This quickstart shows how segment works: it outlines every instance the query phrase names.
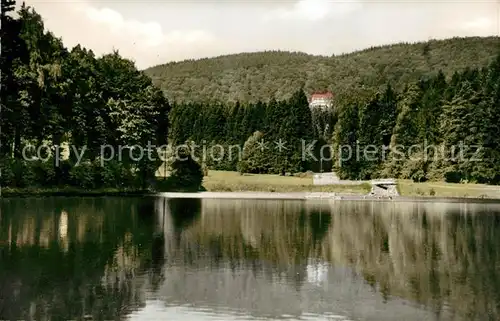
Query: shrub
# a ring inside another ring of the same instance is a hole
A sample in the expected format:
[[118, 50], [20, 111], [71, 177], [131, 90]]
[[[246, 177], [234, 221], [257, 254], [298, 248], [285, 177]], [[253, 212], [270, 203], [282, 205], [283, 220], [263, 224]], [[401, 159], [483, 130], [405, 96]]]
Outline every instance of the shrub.
[[239, 163], [238, 161], [237, 168], [238, 172], [242, 175], [248, 172], [249, 172], [249, 166], [247, 162], [245, 161], [240, 161]]
[[170, 166], [171, 170], [171, 175], [168, 180], [170, 181], [170, 185], [175, 188], [179, 188], [189, 190], [200, 190], [203, 180], [203, 172], [200, 164], [193, 160], [191, 154], [188, 149], [184, 150], [181, 150], [179, 154], [180, 156], [179, 158], [174, 160]]
[[28, 162], [20, 159], [5, 158], [1, 162], [1, 167], [2, 173], [0, 181], [3, 187], [17, 187], [21, 188], [30, 186], [37, 185], [36, 179], [31, 167]]
[[106, 162], [105, 166], [101, 167], [100, 164], [95, 164], [99, 167], [97, 172], [98, 172], [97, 178], [99, 181], [99, 185], [103, 187], [113, 187], [115, 188], [130, 187], [134, 185], [135, 178], [130, 168], [126, 167], [124, 163], [113, 160], [112, 161]]
[[70, 182], [72, 186], [78, 187], [86, 189], [94, 188], [96, 186], [95, 177], [95, 166], [91, 162], [87, 160], [88, 161], [83, 161], [77, 166], [73, 166], [70, 171]]
[[0, 181], [1, 186], [8, 187], [12, 187], [16, 186], [15, 183], [15, 177], [13, 169], [11, 160], [7, 157], [0, 160], [0, 168], [1, 172]]
[[444, 173], [444, 175], [445, 181], [449, 183], [458, 183], [461, 181], [462, 175], [457, 171], [448, 171]]
[[42, 187], [47, 187], [55, 185], [57, 181], [56, 177], [56, 171], [54, 167], [54, 160], [51, 158], [47, 160], [37, 160], [28, 162], [29, 169], [32, 173], [34, 181], [33, 184]]

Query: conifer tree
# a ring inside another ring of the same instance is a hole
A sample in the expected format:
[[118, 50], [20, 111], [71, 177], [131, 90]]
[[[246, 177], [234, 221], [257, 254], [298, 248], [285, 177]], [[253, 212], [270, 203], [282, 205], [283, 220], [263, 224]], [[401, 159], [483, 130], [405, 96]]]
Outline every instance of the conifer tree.
[[335, 128], [333, 140], [334, 166], [335, 172], [343, 179], [359, 179], [359, 164], [356, 158], [356, 152], [358, 140], [359, 124], [359, 107], [355, 104], [344, 106], [339, 116], [339, 119]]
[[[156, 169], [156, 163], [143, 156], [139, 161], [126, 160], [130, 165], [128, 169], [110, 160], [106, 166], [101, 166], [99, 160], [100, 154], [102, 146], [112, 146], [116, 152], [119, 146], [138, 144], [145, 148], [148, 144], [157, 145], [166, 139], [169, 108], [168, 102], [159, 89], [153, 86], [152, 80], [136, 68], [133, 62], [123, 58], [115, 51], [96, 60], [92, 52], [78, 46], [69, 51], [63, 45], [62, 40], [44, 29], [43, 18], [33, 9], [23, 4], [15, 19], [3, 14], [12, 8], [13, 2], [2, 0], [2, 53], [8, 53], [8, 57], [2, 54], [1, 64], [2, 76], [2, 92], [2, 147], [0, 153], [13, 159], [1, 158], [2, 168], [8, 167], [10, 172], [6, 177], [10, 186], [40, 185], [45, 186], [53, 184], [100, 187], [105, 186], [121, 186], [139, 183], [143, 186], [149, 185]], [[27, 161], [20, 152], [25, 146], [33, 143], [37, 145], [48, 144], [52, 149], [47, 160]], [[70, 150], [70, 159], [60, 164], [54, 154], [63, 143], [70, 144], [83, 154], [82, 168], [76, 169], [74, 149]], [[128, 180], [130, 173], [136, 182]]]
[[243, 149], [242, 160], [238, 164], [238, 171], [241, 173], [267, 173], [269, 169], [269, 165], [267, 162], [265, 154], [267, 153], [265, 147], [266, 146], [262, 144], [264, 139], [264, 135], [262, 132], [256, 131], [247, 140], [244, 145]]
[[410, 85], [403, 94], [403, 98], [398, 101], [397, 109], [399, 113], [393, 130], [393, 134], [391, 138], [390, 149], [381, 176], [386, 177], [401, 177], [405, 162], [409, 159], [410, 155], [408, 155], [409, 149], [412, 145], [421, 144], [418, 140], [418, 133], [417, 114], [420, 102], [421, 92], [418, 86], [414, 85]]

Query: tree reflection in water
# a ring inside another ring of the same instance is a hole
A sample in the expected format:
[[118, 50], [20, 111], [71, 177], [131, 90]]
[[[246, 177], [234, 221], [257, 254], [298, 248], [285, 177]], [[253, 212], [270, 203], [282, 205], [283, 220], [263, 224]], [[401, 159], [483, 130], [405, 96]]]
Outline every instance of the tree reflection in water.
[[[500, 212], [497, 206], [476, 204], [427, 204], [367, 202], [307, 203], [291, 201], [253, 201], [145, 198], [43, 198], [2, 200], [0, 228], [0, 320], [69, 320], [92, 316], [94, 320], [117, 320], [144, 306], [148, 296], [161, 296], [179, 304], [197, 302], [201, 305], [222, 306], [249, 311], [254, 314], [277, 313], [291, 314], [309, 311], [320, 314], [331, 309], [332, 302], [340, 302], [337, 307], [354, 314], [373, 303], [367, 299], [373, 294], [351, 291], [355, 283], [360, 290], [365, 286], [385, 300], [388, 308], [409, 309], [397, 301], [404, 299], [416, 306], [421, 305], [443, 320], [500, 320], [500, 237]], [[346, 305], [354, 300], [361, 300], [351, 312]], [[387, 321], [397, 312], [387, 311]]]

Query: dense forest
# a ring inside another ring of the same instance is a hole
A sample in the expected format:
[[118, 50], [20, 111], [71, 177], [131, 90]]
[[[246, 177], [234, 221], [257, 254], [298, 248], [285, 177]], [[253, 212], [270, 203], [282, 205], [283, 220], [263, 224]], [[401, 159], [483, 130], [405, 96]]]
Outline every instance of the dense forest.
[[320, 90], [329, 90], [334, 93], [338, 103], [342, 104], [345, 99], [361, 95], [367, 97], [384, 88], [387, 83], [391, 83], [396, 90], [402, 90], [407, 83], [418, 81], [421, 77], [436, 76], [440, 69], [448, 79], [454, 72], [470, 68], [481, 68], [488, 64], [496, 55], [500, 46], [500, 37], [469, 37], [440, 40], [434, 40], [418, 43], [406, 43], [382, 46], [342, 55], [329, 57], [308, 55], [304, 53], [276, 51], [237, 54], [211, 58], [170, 63], [149, 68], [145, 71], [166, 94], [171, 101], [182, 102], [251, 102], [289, 99], [295, 91], [303, 87], [307, 94]]
[[[170, 121], [169, 141], [174, 145], [182, 144], [187, 141], [192, 142], [200, 146], [194, 150], [194, 154], [201, 163], [209, 168], [224, 170], [239, 171], [243, 173], [297, 173], [311, 171], [329, 170], [332, 166], [330, 150], [323, 148], [324, 162], [319, 161], [320, 147], [330, 142], [337, 115], [334, 109], [310, 109], [308, 100], [303, 90], [298, 90], [287, 100], [264, 102], [258, 102], [254, 104], [231, 104], [211, 103], [199, 104], [195, 103], [173, 104], [169, 117]], [[303, 157], [303, 153], [312, 145], [310, 154], [314, 157]], [[282, 148], [277, 145], [281, 140]]]
[[[440, 70], [435, 76], [423, 78], [418, 81], [407, 84], [403, 90], [396, 90], [389, 84], [368, 98], [357, 96], [331, 110], [310, 109], [305, 92], [299, 89], [287, 100], [241, 104], [173, 104], [170, 116], [171, 122], [170, 141], [176, 143], [193, 141], [208, 149], [204, 153], [207, 166], [224, 170], [236, 170], [253, 173], [295, 173], [309, 170], [316, 171], [333, 169], [344, 179], [367, 179], [385, 177], [395, 177], [417, 181], [438, 180], [461, 182], [500, 183], [500, 55], [486, 67], [455, 72], [449, 80]], [[241, 160], [230, 153], [230, 145], [242, 146]], [[224, 146], [224, 154], [215, 152], [215, 143]], [[275, 144], [281, 140], [286, 142], [285, 149], [279, 150]], [[310, 156], [305, 151], [312, 142], [316, 142]], [[267, 146], [262, 146], [258, 142], [268, 142]]]
[[[188, 161], [171, 158], [170, 173], [181, 185], [200, 184], [203, 176], [202, 168], [237, 170], [242, 173], [292, 173], [335, 170], [344, 179], [367, 179], [381, 177], [409, 178], [416, 181], [435, 180], [479, 182], [496, 184], [500, 182], [500, 43], [498, 38], [469, 38], [382, 47], [330, 58], [280, 52], [238, 55], [172, 64], [139, 71], [132, 62], [115, 52], [98, 57], [91, 51], [79, 46], [67, 50], [59, 38], [44, 29], [42, 17], [31, 8], [23, 5], [14, 19], [7, 14], [15, 9], [12, 1], [2, 0], [1, 42], [2, 93], [0, 182], [3, 187], [68, 186], [90, 189], [104, 188], [148, 188], [155, 184], [155, 172], [162, 163], [157, 150], [153, 149], [153, 157], [138, 157], [130, 146], [158, 146], [168, 143], [177, 146], [187, 144], [181, 151]], [[336, 94], [333, 109], [310, 109], [307, 97], [311, 90], [321, 88], [331, 89]], [[70, 147], [69, 158], [62, 161], [52, 156], [63, 143]], [[171, 81], [161, 83], [163, 93], [152, 78], [167, 74]], [[50, 150], [40, 149], [26, 154], [26, 146], [49, 146]], [[244, 91], [237, 78], [246, 73]], [[376, 148], [371, 157], [364, 156], [367, 147]], [[362, 155], [352, 155], [353, 150], [361, 150]], [[457, 158], [457, 146], [462, 154]], [[215, 152], [213, 146], [223, 148]]]
[[[148, 141], [157, 146], [166, 143], [169, 103], [160, 90], [152, 84], [151, 79], [136, 68], [133, 62], [122, 58], [117, 51], [97, 58], [92, 51], [78, 46], [70, 50], [64, 47], [62, 40], [45, 30], [42, 18], [34, 9], [23, 4], [18, 12], [18, 17], [14, 18], [10, 15], [15, 8], [14, 1], [2, 0], [1, 33], [1, 90], [1, 186], [19, 187], [67, 185], [83, 188], [118, 187], [147, 187], [160, 163], [159, 157], [136, 157], [128, 147], [121, 151], [122, 159], [118, 159], [118, 146], [147, 146]], [[54, 151], [64, 142], [71, 147], [70, 158], [59, 163]], [[102, 155], [102, 146], [108, 146], [107, 152], [115, 151], [116, 155]], [[99, 157], [106, 157], [106, 166], [101, 166]], [[36, 147], [48, 146], [49, 148], [25, 149], [30, 144]], [[78, 164], [76, 156], [84, 155]], [[26, 161], [38, 156], [38, 160]]]
[[434, 77], [409, 84], [398, 94], [377, 94], [365, 104], [350, 104], [344, 107], [339, 116], [332, 140], [334, 152], [341, 150], [339, 146], [360, 146], [362, 151], [367, 145], [390, 146], [390, 151], [385, 156], [379, 152], [375, 157], [358, 159], [346, 157], [344, 150], [336, 155], [338, 159], [350, 159], [335, 167], [341, 176], [352, 178], [387, 177], [409, 178], [415, 181], [440, 180], [459, 182], [500, 183], [500, 177], [500, 86], [500, 55], [487, 67], [479, 69], [469, 69], [455, 73], [451, 79], [447, 81], [442, 73]]

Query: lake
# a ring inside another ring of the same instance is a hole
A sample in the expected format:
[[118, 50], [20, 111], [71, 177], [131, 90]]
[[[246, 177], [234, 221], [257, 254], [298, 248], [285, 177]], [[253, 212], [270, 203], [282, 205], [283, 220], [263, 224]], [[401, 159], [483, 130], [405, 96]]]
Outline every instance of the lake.
[[141, 198], [54, 198], [5, 199], [0, 202], [0, 320], [221, 320], [406, 320], [500, 320], [500, 205], [475, 203], [431, 203], [352, 201], [263, 201], [241, 200]]

